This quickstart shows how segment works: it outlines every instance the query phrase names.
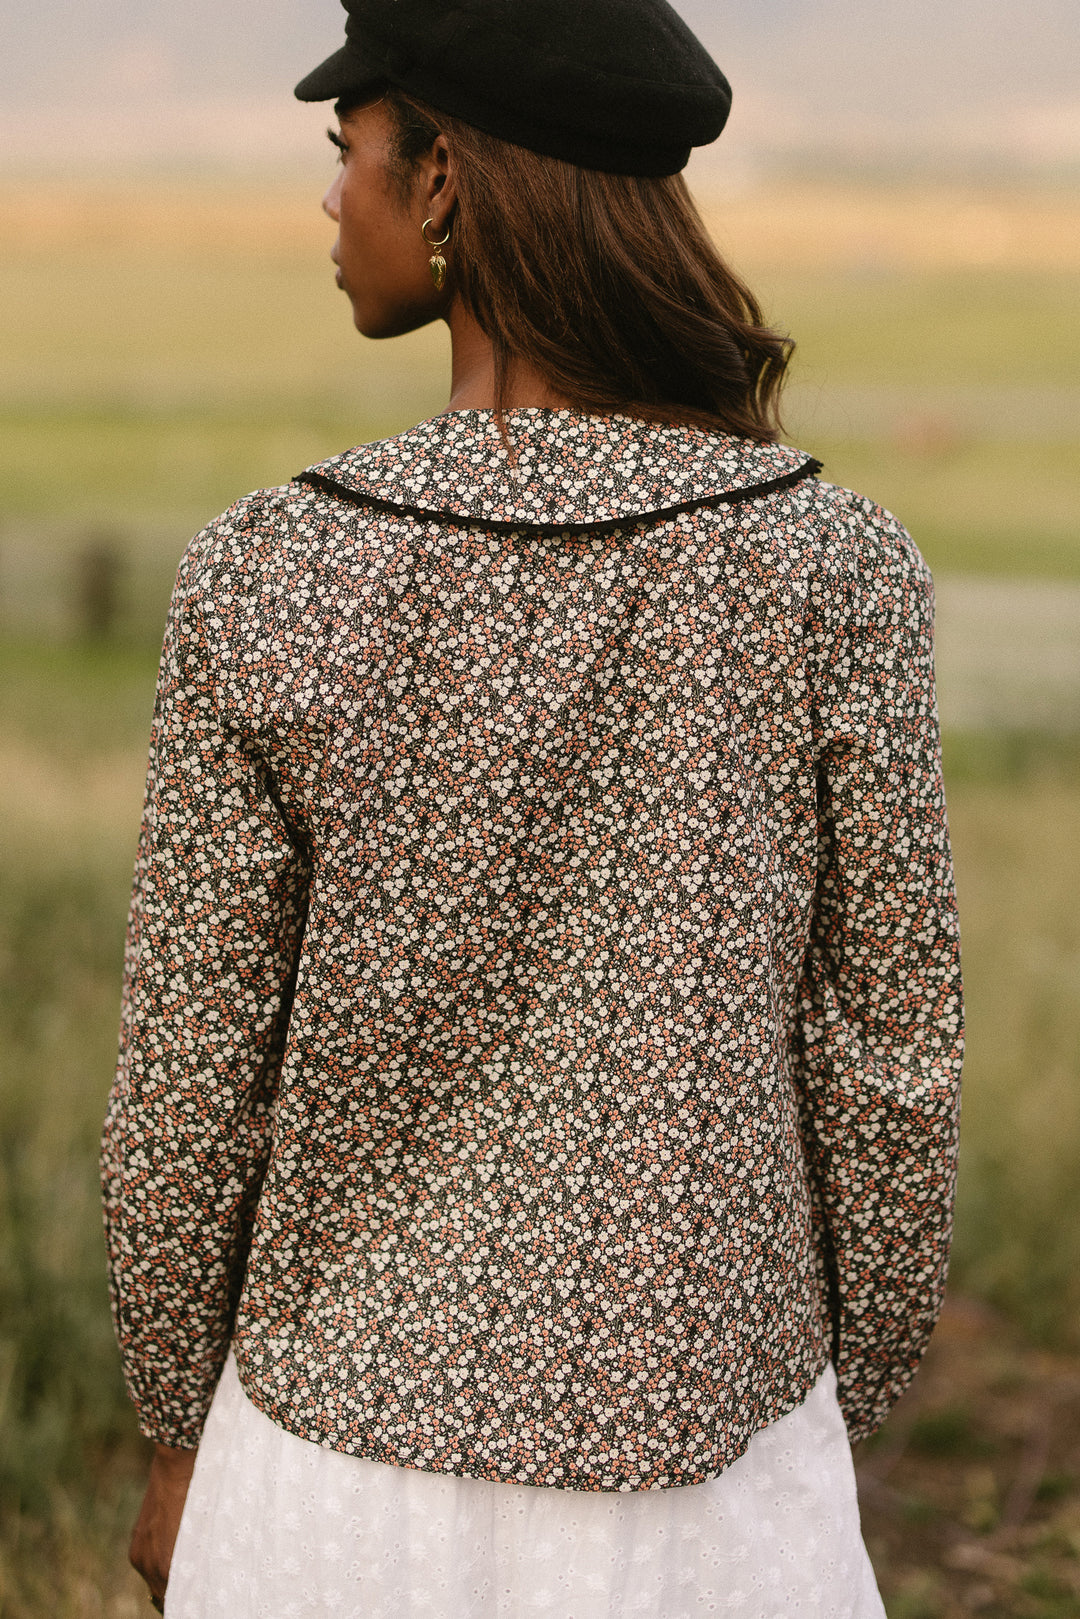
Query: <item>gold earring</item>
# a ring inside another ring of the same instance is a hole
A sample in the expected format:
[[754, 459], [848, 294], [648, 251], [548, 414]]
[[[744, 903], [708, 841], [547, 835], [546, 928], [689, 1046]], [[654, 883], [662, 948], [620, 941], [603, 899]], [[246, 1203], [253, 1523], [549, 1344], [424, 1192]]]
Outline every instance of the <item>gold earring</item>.
[[449, 226], [441, 241], [432, 241], [427, 237], [427, 228], [434, 223], [434, 219], [427, 219], [422, 226], [422, 234], [425, 244], [435, 250], [429, 262], [431, 273], [436, 291], [441, 292], [445, 285], [447, 273], [447, 264], [441, 250], [449, 241], [451, 232]]

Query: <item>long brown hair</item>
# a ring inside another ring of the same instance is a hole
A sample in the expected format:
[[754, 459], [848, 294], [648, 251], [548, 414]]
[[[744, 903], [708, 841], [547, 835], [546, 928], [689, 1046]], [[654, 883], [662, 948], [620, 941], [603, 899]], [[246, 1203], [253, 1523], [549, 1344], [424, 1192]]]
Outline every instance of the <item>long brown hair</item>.
[[765, 326], [759, 304], [714, 248], [681, 175], [657, 180], [588, 170], [506, 143], [391, 88], [384, 99], [395, 121], [394, 169], [404, 191], [440, 130], [451, 144], [456, 158], [457, 212], [453, 219], [453, 269], [457, 289], [495, 350], [496, 405], [501, 415], [514, 359], [527, 360], [573, 407], [589, 412], [628, 411], [648, 420], [683, 422], [768, 442], [777, 437], [779, 395], [794, 344]]

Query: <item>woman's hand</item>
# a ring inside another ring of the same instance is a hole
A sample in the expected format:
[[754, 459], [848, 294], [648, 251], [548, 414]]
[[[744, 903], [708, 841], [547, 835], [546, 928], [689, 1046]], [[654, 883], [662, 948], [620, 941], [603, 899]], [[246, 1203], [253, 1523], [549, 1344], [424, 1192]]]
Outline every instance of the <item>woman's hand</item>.
[[147, 1583], [154, 1606], [162, 1611], [174, 1546], [197, 1452], [156, 1444], [147, 1487], [128, 1551], [131, 1563]]

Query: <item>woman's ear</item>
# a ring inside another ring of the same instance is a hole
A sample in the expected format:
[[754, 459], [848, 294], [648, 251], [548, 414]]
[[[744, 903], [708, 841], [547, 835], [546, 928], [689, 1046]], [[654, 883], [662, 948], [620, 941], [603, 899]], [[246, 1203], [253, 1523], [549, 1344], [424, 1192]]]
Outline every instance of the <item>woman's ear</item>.
[[420, 162], [419, 181], [422, 203], [429, 216], [435, 220], [436, 226], [442, 227], [448, 222], [456, 204], [455, 168], [452, 150], [444, 135], [440, 133], [436, 137], [429, 152]]

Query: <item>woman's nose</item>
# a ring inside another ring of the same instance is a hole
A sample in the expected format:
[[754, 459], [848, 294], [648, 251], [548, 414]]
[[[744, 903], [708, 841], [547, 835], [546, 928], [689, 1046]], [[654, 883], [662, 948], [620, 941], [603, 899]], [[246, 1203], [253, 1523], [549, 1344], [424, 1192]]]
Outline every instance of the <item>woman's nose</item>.
[[321, 206], [323, 210], [335, 223], [339, 223], [340, 213], [340, 199], [341, 177], [340, 171], [323, 197]]

